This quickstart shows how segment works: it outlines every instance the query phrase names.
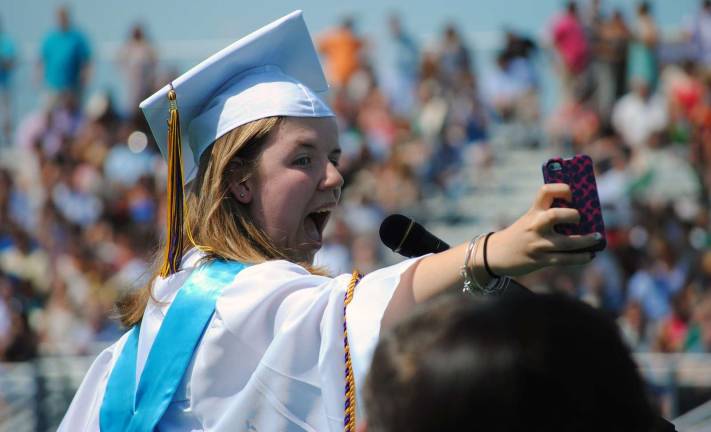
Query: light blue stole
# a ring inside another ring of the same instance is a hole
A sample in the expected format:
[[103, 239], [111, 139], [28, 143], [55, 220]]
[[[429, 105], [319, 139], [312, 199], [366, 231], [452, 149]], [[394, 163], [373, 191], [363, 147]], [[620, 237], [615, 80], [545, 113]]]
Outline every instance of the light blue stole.
[[100, 431], [105, 432], [125, 432], [152, 431], [167, 409], [189, 365], [195, 350], [215, 310], [216, 301], [223, 289], [247, 265], [232, 261], [213, 261], [196, 269], [181, 288], [170, 306], [148, 355], [136, 390], [136, 360], [139, 332], [139, 324], [133, 327], [109, 378], [100, 412]]

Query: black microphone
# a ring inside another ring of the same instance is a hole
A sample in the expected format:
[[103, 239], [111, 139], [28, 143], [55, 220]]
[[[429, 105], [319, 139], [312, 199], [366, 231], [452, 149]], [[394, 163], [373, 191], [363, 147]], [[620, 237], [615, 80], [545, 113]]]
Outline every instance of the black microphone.
[[437, 253], [447, 250], [450, 246], [445, 242], [426, 230], [423, 226], [411, 219], [403, 215], [398, 214], [394, 214], [385, 218], [380, 227], [379, 232], [381, 241], [392, 250], [397, 253], [406, 257], [415, 257], [424, 255], [430, 253]]

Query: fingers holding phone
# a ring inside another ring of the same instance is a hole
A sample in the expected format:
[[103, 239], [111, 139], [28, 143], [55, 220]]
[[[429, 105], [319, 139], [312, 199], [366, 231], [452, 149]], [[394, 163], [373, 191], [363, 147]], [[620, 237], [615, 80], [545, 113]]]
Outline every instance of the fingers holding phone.
[[564, 190], [566, 184], [569, 190], [568, 196], [561, 192], [548, 199], [541, 201], [541, 205], [549, 204], [550, 209], [563, 208], [575, 209], [579, 214], [579, 221], [574, 221], [572, 217], [564, 223], [558, 223], [553, 226], [554, 231], [565, 236], [583, 236], [599, 233], [600, 235], [593, 245], [576, 251], [580, 252], [587, 251], [594, 252], [603, 250], [606, 246], [604, 223], [591, 158], [586, 155], [577, 155], [569, 159], [557, 158], [549, 159], [542, 167], [544, 182], [556, 190]]
[[531, 208], [511, 225], [490, 237], [489, 263], [495, 273], [510, 276], [517, 276], [551, 265], [578, 265], [588, 263], [593, 257], [595, 252], [606, 248], [605, 231], [591, 161], [588, 156], [577, 156], [571, 159], [558, 158], [549, 160], [543, 167], [546, 184], [541, 187]]

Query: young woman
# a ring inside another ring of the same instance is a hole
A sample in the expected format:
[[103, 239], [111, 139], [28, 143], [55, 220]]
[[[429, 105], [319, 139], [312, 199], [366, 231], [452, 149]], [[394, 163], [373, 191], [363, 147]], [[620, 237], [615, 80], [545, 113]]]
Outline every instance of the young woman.
[[[392, 325], [418, 303], [446, 290], [460, 290], [465, 282], [491, 289], [505, 285], [506, 278], [490, 275], [519, 275], [553, 264], [584, 264], [591, 259], [590, 253], [573, 253], [598, 241], [595, 236], [567, 237], [554, 233], [552, 225], [579, 219], [576, 210], [549, 208], [554, 198], [570, 198], [567, 186], [543, 186], [532, 208], [511, 226], [486, 238], [480, 236], [445, 252], [411, 260], [370, 273], [361, 279], [356, 275], [326, 276], [310, 262], [321, 245], [323, 230], [340, 197], [343, 180], [337, 169], [340, 150], [334, 115], [318, 94], [328, 88], [301, 13], [295, 12], [246, 37], [201, 63], [140, 105], [169, 164], [169, 224], [165, 262], [148, 287], [121, 304], [122, 320], [131, 330], [95, 359], [59, 430], [132, 430], [191, 431], [195, 430], [298, 431], [355, 430], [357, 395], [381, 328]], [[190, 182], [184, 212], [182, 199], [184, 180]], [[181, 158], [187, 175], [182, 179]]]

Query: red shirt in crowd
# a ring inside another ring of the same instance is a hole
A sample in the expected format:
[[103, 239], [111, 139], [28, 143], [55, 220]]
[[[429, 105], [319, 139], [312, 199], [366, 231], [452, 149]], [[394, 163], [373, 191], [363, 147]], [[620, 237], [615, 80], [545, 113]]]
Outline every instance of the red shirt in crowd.
[[575, 15], [567, 13], [560, 16], [554, 20], [552, 29], [553, 43], [561, 58], [567, 70], [572, 73], [579, 73], [583, 71], [587, 64], [589, 50], [583, 27]]

